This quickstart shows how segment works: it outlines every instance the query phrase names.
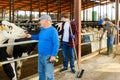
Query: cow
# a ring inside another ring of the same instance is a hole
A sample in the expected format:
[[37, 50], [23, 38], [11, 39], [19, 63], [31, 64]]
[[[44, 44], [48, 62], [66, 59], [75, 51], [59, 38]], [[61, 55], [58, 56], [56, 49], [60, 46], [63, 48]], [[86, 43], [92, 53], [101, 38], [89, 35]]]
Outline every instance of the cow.
[[[0, 29], [0, 45], [7, 43], [15, 42], [26, 41], [30, 40], [31, 39], [25, 38], [26, 30], [23, 30], [23, 29], [19, 27], [14, 24], [7, 21], [2, 21], [2, 25]], [[1, 63], [3, 61], [7, 61], [9, 57], [10, 58], [14, 58], [14, 59], [22, 57], [24, 55], [26, 55], [27, 56], [32, 54], [32, 52], [37, 44], [37, 41], [36, 43], [32, 43], [19, 45], [14, 45], [6, 47], [0, 47], [0, 53], [1, 51], [0, 55], [0, 59]], [[9, 64], [5, 64], [3, 65], [3, 69], [7, 75], [10, 79], [11, 80], [16, 80], [20, 79], [21, 72], [22, 62], [23, 61], [16, 61], [14, 65], [12, 67], [10, 63]]]

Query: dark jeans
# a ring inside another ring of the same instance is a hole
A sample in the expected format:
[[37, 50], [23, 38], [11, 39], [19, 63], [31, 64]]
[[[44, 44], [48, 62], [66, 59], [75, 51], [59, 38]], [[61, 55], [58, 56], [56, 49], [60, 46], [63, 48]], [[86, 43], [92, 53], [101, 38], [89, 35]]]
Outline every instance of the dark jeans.
[[63, 66], [64, 68], [68, 68], [68, 54], [70, 57], [70, 66], [72, 70], [74, 67], [74, 60], [75, 60], [73, 48], [72, 48], [68, 46], [68, 42], [64, 42], [63, 40], [62, 44], [62, 48], [63, 62]]

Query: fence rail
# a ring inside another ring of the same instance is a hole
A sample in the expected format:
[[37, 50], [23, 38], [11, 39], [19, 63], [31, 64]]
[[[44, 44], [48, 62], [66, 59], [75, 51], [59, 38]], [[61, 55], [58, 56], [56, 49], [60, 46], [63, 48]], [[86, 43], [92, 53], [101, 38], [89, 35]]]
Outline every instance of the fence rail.
[[[13, 62], [26, 59], [36, 57], [39, 55], [37, 54], [33, 55], [32, 55], [19, 58], [6, 61], [4, 61], [0, 62], [0, 66], [2, 66], [4, 64], [12, 63]], [[5, 47], [13, 45], [20, 45], [25, 44], [39, 42], [36, 40], [31, 40], [27, 41], [17, 42], [13, 43], [5, 44], [0, 45], [0, 47]], [[94, 40], [89, 42], [83, 43], [80, 44], [82, 45], [89, 44], [95, 42], [99, 42], [99, 38], [98, 40]], [[95, 33], [83, 33], [80, 35], [87, 35], [90, 34], [88, 35], [100, 34], [97, 32]], [[61, 50], [60, 48], [59, 51]]]
[[36, 40], [31, 40], [27, 41], [17, 42], [13, 43], [5, 44], [0, 45], [0, 47], [5, 47], [13, 45], [20, 45], [25, 44], [39, 42]]

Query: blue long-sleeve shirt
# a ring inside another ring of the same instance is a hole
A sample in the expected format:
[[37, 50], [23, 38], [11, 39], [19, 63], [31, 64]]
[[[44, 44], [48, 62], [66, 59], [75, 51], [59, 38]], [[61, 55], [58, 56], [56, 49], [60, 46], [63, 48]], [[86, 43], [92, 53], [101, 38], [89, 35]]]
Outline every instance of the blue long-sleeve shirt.
[[42, 55], [48, 55], [53, 56], [57, 56], [58, 51], [59, 47], [59, 42], [58, 33], [56, 29], [52, 26], [48, 28], [42, 28], [39, 34], [35, 35], [33, 35], [32, 34], [31, 39], [36, 40], [38, 40], [38, 53]]

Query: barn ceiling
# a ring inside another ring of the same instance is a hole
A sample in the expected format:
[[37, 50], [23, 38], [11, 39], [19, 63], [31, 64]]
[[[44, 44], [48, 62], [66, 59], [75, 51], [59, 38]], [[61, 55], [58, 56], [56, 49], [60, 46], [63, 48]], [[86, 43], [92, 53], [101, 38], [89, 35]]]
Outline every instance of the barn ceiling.
[[[15, 12], [17, 10], [32, 11], [38, 11], [40, 10], [42, 12], [69, 12], [73, 10], [74, 0], [0, 0], [0, 9], [5, 10], [10, 10], [10, 7], [13, 11], [13, 8]], [[114, 1], [99, 0], [101, 1], [97, 0], [82, 0], [82, 10], [93, 7], [99, 5], [103, 5], [110, 4]]]

